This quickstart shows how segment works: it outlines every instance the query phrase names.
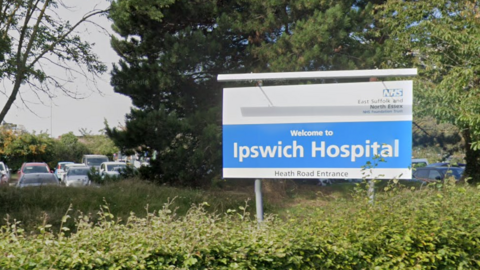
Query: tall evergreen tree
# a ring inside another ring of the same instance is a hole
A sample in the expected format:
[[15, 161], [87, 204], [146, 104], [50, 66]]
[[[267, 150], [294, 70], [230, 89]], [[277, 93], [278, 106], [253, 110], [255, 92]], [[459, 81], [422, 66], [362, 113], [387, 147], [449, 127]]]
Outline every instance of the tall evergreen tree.
[[233, 73], [328, 70], [374, 68], [381, 54], [377, 44], [382, 43], [382, 35], [367, 35], [367, 30], [375, 25], [373, 17], [374, 5], [384, 1], [324, 0], [269, 0], [265, 1], [243, 0], [117, 0], [112, 3], [110, 16], [113, 22], [113, 28], [120, 37], [112, 37], [112, 46], [121, 57], [120, 62], [113, 69], [111, 82], [116, 92], [131, 97], [134, 107], [127, 117], [125, 129], [107, 128], [108, 134], [122, 150], [133, 149], [150, 153], [157, 152], [156, 161], [152, 162], [152, 171], [159, 181], [179, 184], [198, 185], [202, 180], [221, 177], [221, 95], [223, 86], [215, 80], [218, 74]]

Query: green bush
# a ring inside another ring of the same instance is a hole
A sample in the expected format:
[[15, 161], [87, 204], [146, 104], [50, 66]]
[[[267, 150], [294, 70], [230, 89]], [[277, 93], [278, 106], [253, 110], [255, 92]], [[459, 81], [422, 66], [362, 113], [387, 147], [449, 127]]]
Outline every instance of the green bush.
[[[108, 203], [113, 214], [124, 222], [128, 219], [131, 212], [135, 212], [138, 217], [146, 217], [145, 208], [158, 209], [170, 200], [176, 198], [172, 204], [178, 215], [184, 215], [188, 211], [192, 204], [197, 204], [207, 201], [210, 205], [207, 210], [213, 212], [224, 212], [231, 208], [236, 208], [253, 196], [253, 187], [251, 194], [238, 192], [197, 190], [189, 188], [179, 188], [157, 185], [141, 180], [131, 179], [108, 183], [100, 186], [73, 187], [57, 186], [51, 186], [20, 188], [0, 186], [0, 226], [7, 224], [4, 219], [8, 215], [11, 220], [17, 220], [22, 222], [22, 228], [29, 232], [34, 231], [41, 224], [45, 222], [51, 225], [56, 232], [60, 229], [61, 220], [71, 205], [72, 210], [70, 215], [75, 216], [79, 213], [91, 213], [91, 219], [96, 223], [98, 209], [100, 205]], [[76, 232], [74, 219], [70, 219], [63, 225], [70, 228], [72, 232]]]
[[[370, 205], [364, 196], [354, 196], [354, 200], [340, 199], [320, 207], [305, 207], [301, 214], [293, 214], [282, 217], [268, 216], [260, 227], [243, 206], [228, 210], [225, 214], [207, 213], [205, 209], [206, 203], [194, 206], [183, 216], [178, 216], [169, 204], [150, 212], [143, 219], [131, 213], [126, 222], [118, 222], [106, 204], [99, 211], [99, 221], [92, 221], [89, 215], [74, 216], [77, 232], [67, 237], [65, 233], [70, 229], [64, 227], [58, 232], [50, 231], [48, 225], [40, 226], [37, 234], [24, 233], [20, 225], [12, 222], [2, 227], [0, 234], [0, 249], [5, 256], [0, 256], [0, 269], [474, 269], [480, 267], [480, 192], [474, 188], [441, 184], [430, 187], [424, 187], [420, 190], [393, 188], [391, 192], [377, 194], [375, 206]], [[65, 216], [62, 223], [73, 218]]]

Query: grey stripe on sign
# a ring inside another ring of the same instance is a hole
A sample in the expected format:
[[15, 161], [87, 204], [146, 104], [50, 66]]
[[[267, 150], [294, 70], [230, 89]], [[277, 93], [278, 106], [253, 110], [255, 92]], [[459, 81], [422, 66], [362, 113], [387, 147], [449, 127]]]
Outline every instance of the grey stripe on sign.
[[[314, 106], [280, 107], [240, 107], [242, 116], [247, 117], [267, 117], [290, 116], [347, 116], [386, 115], [412, 115], [412, 105], [394, 104], [383, 104], [381, 105], [372, 105], [350, 106]], [[395, 106], [401, 106], [399, 107], [393, 107]]]

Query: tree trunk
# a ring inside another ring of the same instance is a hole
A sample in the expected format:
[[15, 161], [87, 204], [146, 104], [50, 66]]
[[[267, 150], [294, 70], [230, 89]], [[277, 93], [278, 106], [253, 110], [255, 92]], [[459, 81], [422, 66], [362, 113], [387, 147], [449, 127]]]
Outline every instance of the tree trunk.
[[0, 113], [0, 126], [2, 122], [3, 123], [5, 117], [7, 113], [10, 109], [16, 98], [20, 88], [23, 76], [23, 73], [19, 74], [17, 72], [16, 78], [11, 95], [10, 96]]
[[462, 179], [469, 179], [468, 182], [471, 183], [480, 183], [480, 150], [473, 150], [471, 146], [472, 140], [470, 131], [469, 127], [463, 130], [462, 135], [465, 141], [466, 155], [465, 159], [467, 165]]

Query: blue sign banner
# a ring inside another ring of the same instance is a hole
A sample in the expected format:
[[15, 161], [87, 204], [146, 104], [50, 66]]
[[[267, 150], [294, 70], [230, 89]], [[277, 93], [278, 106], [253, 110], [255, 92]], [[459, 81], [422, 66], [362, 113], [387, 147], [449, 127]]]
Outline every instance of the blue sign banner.
[[[267, 124], [237, 125], [223, 125], [223, 154], [224, 168], [360, 168], [370, 162], [377, 161], [377, 168], [406, 168], [410, 166], [412, 153], [411, 129], [412, 121], [396, 121], [394, 122], [363, 122], [319, 123]], [[378, 162], [382, 157], [385, 162]]]

